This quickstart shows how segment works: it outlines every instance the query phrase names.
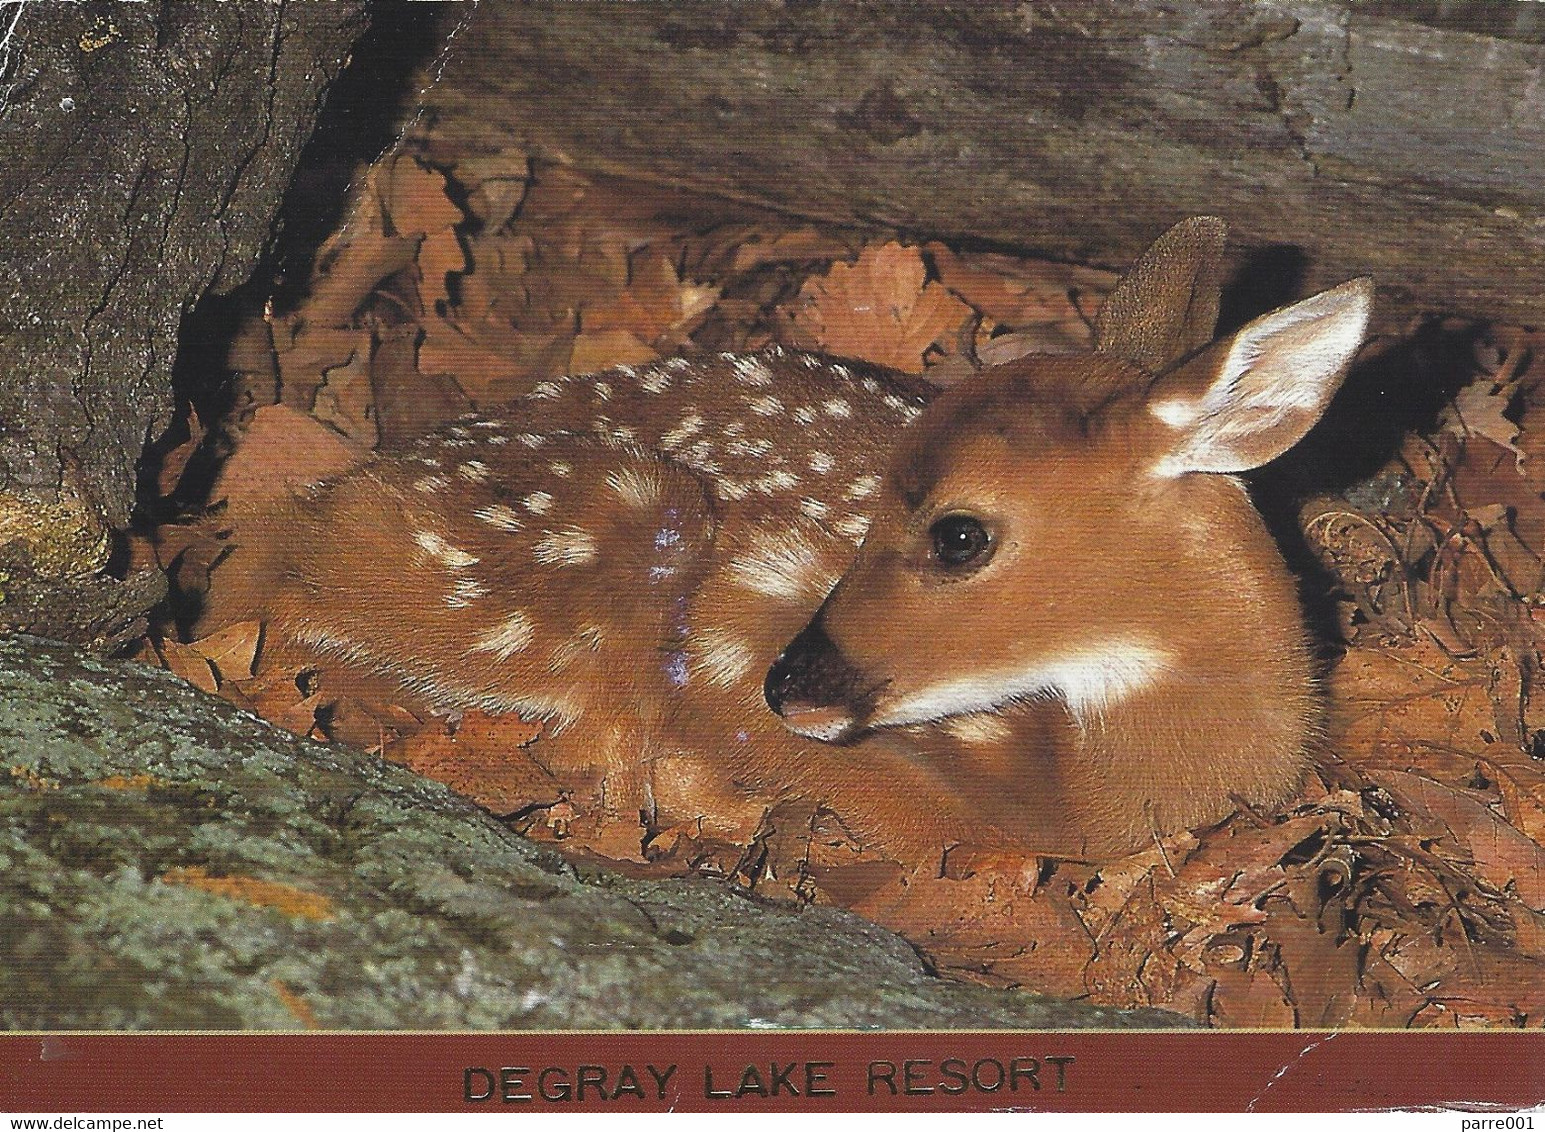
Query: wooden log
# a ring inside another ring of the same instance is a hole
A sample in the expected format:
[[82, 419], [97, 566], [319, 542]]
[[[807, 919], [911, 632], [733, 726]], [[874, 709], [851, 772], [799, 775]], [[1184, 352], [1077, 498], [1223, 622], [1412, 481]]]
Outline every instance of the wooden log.
[[362, 0], [323, 5], [231, 4], [204, 0], [174, 5], [101, 3], [15, 4], [0, 8], [0, 197], [6, 232], [0, 243], [0, 592], [0, 627], [37, 629], [82, 640], [112, 640], [116, 622], [154, 602], [161, 587], [142, 584], [120, 593], [97, 573], [109, 554], [110, 530], [125, 526], [135, 502], [136, 470], [148, 440], [167, 427], [173, 407], [172, 368], [183, 318], [207, 292], [225, 292], [246, 280], [272, 234], [272, 222], [329, 83], [342, 69], [351, 44], [364, 26]]
[[1121, 267], [1162, 228], [1187, 214], [1223, 215], [1240, 243], [1295, 268], [1281, 288], [1304, 291], [1370, 272], [1379, 282], [1386, 317], [1426, 308], [1532, 323], [1545, 322], [1545, 115], [1540, 21], [1479, 1], [1441, 5], [1451, 25], [1456, 10], [1493, 35], [1414, 21], [1424, 5], [1322, 0], [1222, 0], [1178, 6], [1166, 0], [989, 0], [896, 4], [875, 0], [607, 3], [533, 2], [480, 6], [454, 41], [443, 72], [423, 98], [439, 136], [476, 151], [519, 147], [602, 171], [649, 176], [842, 223], [874, 223], [957, 240], [978, 240]]

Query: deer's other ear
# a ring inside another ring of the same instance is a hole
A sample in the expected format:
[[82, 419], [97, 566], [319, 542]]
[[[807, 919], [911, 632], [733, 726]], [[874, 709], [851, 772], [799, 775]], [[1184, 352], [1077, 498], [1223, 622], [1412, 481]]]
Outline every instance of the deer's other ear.
[[1173, 476], [1193, 472], [1235, 473], [1257, 467], [1288, 451], [1322, 416], [1365, 336], [1374, 290], [1371, 279], [1361, 278], [1260, 317], [1154, 384], [1148, 396], [1148, 410], [1174, 432], [1169, 448], [1156, 467], [1159, 474]]
[[1220, 218], [1202, 216], [1184, 220], [1164, 233], [1127, 273], [1103, 305], [1096, 321], [1096, 350], [1126, 360], [1155, 375], [1211, 342], [1216, 329], [1221, 291], [1226, 225]]

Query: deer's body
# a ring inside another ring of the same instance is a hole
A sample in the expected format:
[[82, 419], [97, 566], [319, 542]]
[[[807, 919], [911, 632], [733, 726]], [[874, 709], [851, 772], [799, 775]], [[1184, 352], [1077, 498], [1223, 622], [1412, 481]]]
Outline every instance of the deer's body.
[[[1108, 350], [1085, 359], [1038, 358], [998, 367], [937, 398], [895, 374], [785, 351], [667, 362], [548, 382], [497, 413], [470, 417], [288, 502], [268, 516], [285, 548], [254, 583], [272, 640], [333, 657], [399, 683], [431, 706], [517, 712], [549, 721], [549, 765], [603, 772], [613, 808], [651, 810], [661, 823], [726, 817], [745, 801], [793, 792], [830, 806], [866, 840], [914, 851], [966, 840], [1083, 857], [1124, 853], [1159, 833], [1219, 821], [1241, 801], [1277, 807], [1298, 789], [1319, 710], [1291, 577], [1241, 486], [1229, 473], [1267, 460], [1313, 424], [1361, 337], [1368, 289], [1356, 284], [1282, 312], [1254, 339], [1196, 355], [1211, 335], [1221, 226], [1152, 252], [1108, 309], [1165, 299], [1174, 269], [1153, 280], [1152, 258], [1182, 259], [1190, 310], [1155, 330], [1140, 318], [1101, 325]], [[1309, 355], [1319, 391], [1258, 395], [1241, 418], [1225, 401], [1286, 351]], [[1299, 417], [1263, 445], [1251, 441], [1271, 414]]]

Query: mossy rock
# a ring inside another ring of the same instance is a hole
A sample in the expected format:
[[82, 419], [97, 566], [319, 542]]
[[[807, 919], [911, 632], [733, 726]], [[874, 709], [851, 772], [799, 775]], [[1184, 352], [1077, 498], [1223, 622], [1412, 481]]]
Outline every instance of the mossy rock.
[[1185, 1025], [1163, 1012], [1126, 1012], [951, 983], [929, 976], [905, 941], [848, 913], [754, 901], [712, 881], [641, 881], [579, 866], [524, 840], [446, 788], [371, 757], [298, 739], [155, 670], [94, 659], [68, 646], [17, 635], [0, 641], [0, 997], [0, 1027], [29, 1029], [692, 1028], [1045, 1028]]

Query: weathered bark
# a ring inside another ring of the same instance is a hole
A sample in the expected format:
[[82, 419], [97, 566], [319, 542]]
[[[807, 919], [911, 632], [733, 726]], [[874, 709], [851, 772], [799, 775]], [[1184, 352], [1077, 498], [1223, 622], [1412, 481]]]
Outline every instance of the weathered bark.
[[0, 1028], [438, 1028], [877, 1027], [1060, 1028], [1188, 1025], [1164, 1010], [1123, 1011], [956, 984], [930, 977], [904, 940], [833, 909], [763, 905], [708, 881], [642, 881], [572, 864], [516, 836], [446, 788], [377, 759], [296, 739], [157, 670], [99, 662], [71, 649], [27, 637], [0, 639], [0, 917]]
[[1225, 216], [1239, 241], [1303, 271], [1282, 285], [1310, 289], [1369, 272], [1380, 282], [1385, 314], [1426, 308], [1545, 323], [1545, 229], [1536, 222], [1545, 201], [1541, 22], [1479, 1], [1452, 5], [1498, 36], [1414, 22], [1429, 5], [1320, 0], [1228, 0], [1178, 5], [1165, 0], [895, 2], [860, 0], [576, 4], [538, 0], [481, 7], [452, 46], [449, 63], [426, 103], [439, 118], [434, 134], [474, 147], [520, 146], [606, 171], [649, 175], [841, 222], [876, 222], [931, 235], [984, 239], [1105, 265], [1127, 264], [1160, 229], [1191, 213]]
[[[341, 69], [362, 26], [363, 0], [324, 4], [203, 2], [145, 6], [104, 1], [79, 4], [15, 4], [0, 12], [0, 211], [6, 218], [0, 276], [0, 625], [43, 628], [85, 639], [111, 634], [98, 615], [119, 600], [110, 581], [93, 579], [108, 555], [110, 529], [125, 526], [134, 503], [135, 469], [147, 439], [166, 427], [173, 404], [171, 371], [181, 319], [206, 292], [228, 290], [246, 280], [270, 235], [272, 220], [329, 83]], [[150, 585], [130, 605], [155, 593]]]

